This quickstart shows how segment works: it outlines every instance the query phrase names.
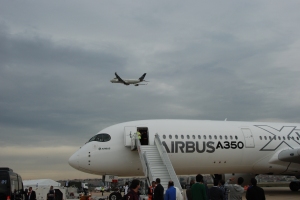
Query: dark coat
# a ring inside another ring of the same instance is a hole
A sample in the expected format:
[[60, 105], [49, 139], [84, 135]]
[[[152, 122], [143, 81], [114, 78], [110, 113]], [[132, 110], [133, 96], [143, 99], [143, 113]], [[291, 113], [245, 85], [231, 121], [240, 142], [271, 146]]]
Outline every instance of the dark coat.
[[210, 200], [223, 200], [224, 196], [223, 192], [220, 188], [213, 186], [215, 187], [212, 187], [210, 188], [208, 193], [209, 199]]
[[30, 195], [28, 194], [26, 199], [31, 200], [36, 200], [36, 195], [35, 191], [32, 190]]
[[263, 189], [257, 186], [251, 186], [253, 187], [249, 187], [246, 194], [246, 199], [249, 200], [265, 200], [265, 196], [264, 191]]
[[154, 190], [154, 200], [164, 200], [164, 189], [162, 185], [161, 184], [157, 184], [157, 185]]

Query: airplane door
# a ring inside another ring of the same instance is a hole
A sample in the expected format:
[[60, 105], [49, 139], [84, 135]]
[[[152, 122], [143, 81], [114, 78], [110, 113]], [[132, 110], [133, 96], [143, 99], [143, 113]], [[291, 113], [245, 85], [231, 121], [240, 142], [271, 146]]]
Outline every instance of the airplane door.
[[132, 139], [134, 135], [137, 131], [137, 128], [135, 127], [124, 127], [124, 145], [127, 147], [131, 147], [132, 143]]
[[245, 141], [245, 147], [248, 148], [254, 148], [255, 146], [253, 136], [251, 130], [247, 128], [243, 128], [241, 129], [244, 135]]

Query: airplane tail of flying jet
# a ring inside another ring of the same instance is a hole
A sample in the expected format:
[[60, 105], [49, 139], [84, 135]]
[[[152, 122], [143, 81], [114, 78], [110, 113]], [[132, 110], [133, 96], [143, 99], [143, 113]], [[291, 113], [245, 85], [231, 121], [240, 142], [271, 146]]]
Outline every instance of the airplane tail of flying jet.
[[141, 81], [143, 81], [146, 75], [146, 73], [145, 73], [138, 79]]

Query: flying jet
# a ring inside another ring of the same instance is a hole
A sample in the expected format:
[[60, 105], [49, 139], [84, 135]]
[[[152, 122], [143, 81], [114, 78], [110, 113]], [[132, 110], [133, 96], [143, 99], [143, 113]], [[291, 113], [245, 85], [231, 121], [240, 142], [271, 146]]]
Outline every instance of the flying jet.
[[115, 75], [116, 77], [109, 81], [112, 83], [123, 83], [124, 85], [128, 85], [132, 84], [136, 86], [142, 85], [146, 85], [148, 84], [143, 84], [140, 82], [149, 82], [144, 80], [144, 79], [146, 75], [146, 73], [145, 73], [138, 79], [122, 79], [115, 71]]
[[[166, 120], [145, 120], [126, 122], [107, 127], [92, 137], [69, 158], [69, 164], [76, 169], [88, 173], [102, 175], [133, 176], [147, 176], [150, 182], [156, 178], [165, 177], [164, 173], [171, 173], [173, 167], [175, 175], [210, 174], [221, 179], [228, 179], [231, 177], [243, 177], [247, 185], [252, 178], [259, 174], [278, 175], [290, 175], [300, 179], [300, 123], [294, 123], [246, 122], [230, 121], [180, 120]], [[292, 191], [297, 191], [300, 187], [300, 181], [294, 181], [289, 184]], [[137, 130], [142, 134], [141, 143], [135, 138]], [[151, 152], [156, 148], [158, 153]], [[154, 174], [157, 169], [160, 174]], [[163, 171], [165, 167], [167, 171]]]

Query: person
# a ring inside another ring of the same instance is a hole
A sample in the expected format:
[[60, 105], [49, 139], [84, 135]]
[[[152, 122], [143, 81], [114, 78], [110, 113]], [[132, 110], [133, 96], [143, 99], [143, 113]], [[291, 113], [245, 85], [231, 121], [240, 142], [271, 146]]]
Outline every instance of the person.
[[160, 183], [160, 178], [157, 178], [156, 180], [156, 184], [157, 184], [154, 190], [154, 196], [153, 194], [154, 200], [164, 200], [164, 189], [162, 185]]
[[229, 191], [226, 187], [225, 189], [224, 183], [225, 185], [225, 181], [224, 180], [220, 180], [219, 183], [219, 188], [222, 190], [223, 194], [223, 200], [228, 200], [228, 191]]
[[195, 182], [196, 181], [192, 179], [190, 182], [190, 188], [186, 189], [186, 194], [187, 200], [192, 200], [191, 188], [192, 186]]
[[124, 195], [126, 195], [128, 192], [128, 182], [125, 183], [124, 191]]
[[240, 200], [242, 199], [243, 191], [244, 193], [244, 188], [241, 186], [244, 181], [245, 180], [241, 177], [239, 177], [237, 181], [237, 184], [229, 184], [230, 181], [234, 181], [234, 178], [229, 178], [231, 179], [227, 180], [224, 186], [225, 186], [225, 188], [230, 190], [230, 196], [229, 200]]
[[50, 185], [50, 189], [47, 195], [47, 200], [54, 200], [55, 198], [55, 192], [52, 185], [51, 187]]
[[224, 197], [223, 192], [218, 186], [219, 184], [219, 180], [215, 179], [214, 178], [213, 187], [210, 188], [208, 194], [209, 200], [223, 200]]
[[26, 189], [25, 188], [24, 193], [25, 200], [28, 200], [28, 189]]
[[152, 185], [148, 188], [148, 200], [153, 200], [153, 195], [156, 184], [156, 182], [154, 181], [152, 181]]
[[265, 195], [264, 191], [261, 187], [257, 186], [257, 180], [254, 178], [252, 178], [250, 182], [251, 182], [252, 187], [249, 187], [246, 193], [246, 199], [249, 200], [265, 200]]
[[164, 200], [176, 200], [176, 190], [174, 186], [174, 182], [173, 181], [169, 181], [168, 184], [168, 189], [166, 190]]
[[141, 134], [139, 130], [138, 128], [136, 134], [138, 138], [140, 141], [141, 143]]
[[122, 199], [131, 200], [138, 200], [140, 199], [139, 195], [140, 181], [136, 179], [135, 179], [133, 180], [132, 180], [131, 184], [129, 188], [130, 188], [130, 191], [125, 195], [123, 196], [126, 197]]
[[203, 182], [203, 176], [200, 174], [199, 173], [196, 177], [196, 183], [192, 185], [191, 191], [192, 195], [192, 199], [195, 200], [205, 200], [207, 199], [206, 188]]
[[36, 195], [35, 191], [32, 190], [32, 187], [29, 187], [27, 195], [27, 198], [25, 199], [32, 200], [36, 200]]
[[104, 193], [104, 185], [101, 189], [102, 197]]

